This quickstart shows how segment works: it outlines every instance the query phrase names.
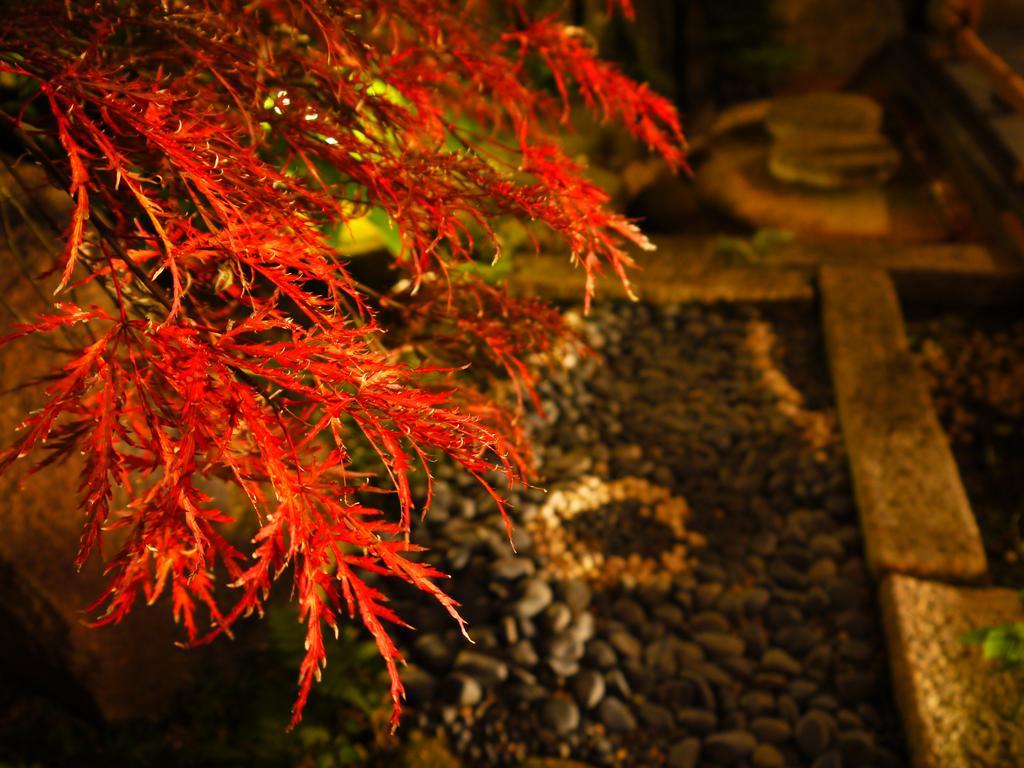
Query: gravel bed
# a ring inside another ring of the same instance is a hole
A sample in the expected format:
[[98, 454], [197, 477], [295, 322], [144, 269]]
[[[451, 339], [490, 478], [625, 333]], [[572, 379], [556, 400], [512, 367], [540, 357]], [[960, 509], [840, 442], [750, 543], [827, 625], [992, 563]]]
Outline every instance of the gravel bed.
[[1024, 588], [1024, 319], [1001, 312], [980, 311], [969, 312], [910, 315], [907, 325], [910, 344], [927, 382], [941, 422], [947, 434], [981, 533], [995, 584], [1018, 589]]
[[579, 323], [598, 355], [571, 359], [569, 370], [545, 380], [540, 392], [549, 421], [530, 418], [548, 491], [531, 490], [518, 496], [514, 556], [490, 505], [464, 478], [444, 475], [434, 510], [417, 534], [441, 567], [454, 575], [448, 586], [463, 607], [475, 645], [466, 644], [440, 610], [411, 599], [395, 606], [418, 630], [405, 638], [410, 706], [405, 729], [443, 733], [467, 765], [516, 765], [533, 756], [567, 757], [593, 766], [725, 766], [845, 768], [906, 766], [890, 695], [873, 587], [865, 568], [846, 466], [839, 443], [813, 306], [666, 306], [604, 304]]

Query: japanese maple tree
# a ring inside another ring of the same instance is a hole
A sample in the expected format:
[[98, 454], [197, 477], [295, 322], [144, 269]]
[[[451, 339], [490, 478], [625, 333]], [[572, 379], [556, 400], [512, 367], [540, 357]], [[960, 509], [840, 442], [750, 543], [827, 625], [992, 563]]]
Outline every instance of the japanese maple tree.
[[[442, 574], [417, 558], [408, 538], [412, 518], [428, 508], [430, 467], [437, 460], [454, 461], [485, 485], [504, 514], [504, 487], [526, 477], [530, 467], [516, 412], [491, 394], [488, 382], [505, 377], [521, 394], [533, 392], [530, 360], [567, 334], [558, 313], [536, 301], [516, 298], [463, 265], [501, 252], [495, 224], [510, 217], [532, 234], [554, 233], [591, 280], [604, 264], [626, 281], [629, 245], [650, 247], [633, 223], [606, 208], [608, 198], [555, 141], [577, 96], [600, 117], [615, 119], [674, 167], [683, 164], [684, 141], [674, 107], [598, 58], [587, 35], [553, 15], [534, 16], [523, 3], [428, 0], [37, 0], [8, 4], [0, 35], [0, 72], [17, 108], [0, 110], [0, 130], [9, 174], [18, 181], [32, 163], [72, 200], [61, 253], [37, 271], [56, 296], [51, 311], [11, 330], [4, 344], [32, 335], [57, 334], [69, 357], [46, 381], [45, 398], [2, 456], [2, 466], [36, 453], [38, 467], [82, 452], [81, 507], [85, 520], [78, 562], [103, 556], [109, 584], [94, 606], [98, 625], [121, 620], [140, 597], [150, 603], [167, 592], [190, 644], [207, 642], [262, 605], [275, 579], [288, 569], [307, 635], [293, 719], [297, 721], [325, 658], [322, 631], [337, 628], [342, 613], [359, 618], [374, 638], [389, 670], [396, 722], [402, 693], [399, 653], [384, 625], [400, 621], [367, 573], [407, 581], [441, 603], [461, 626], [457, 606], [436, 584]], [[392, 227], [397, 290], [383, 290], [358, 282], [336, 247], [349, 228], [368, 217]], [[222, 509], [201, 488], [208, 477], [241, 487], [256, 522], [251, 547], [233, 540], [227, 527], [241, 510]], [[375, 456], [375, 466], [352, 465], [356, 444]], [[614, 0], [608, 10], [630, 15], [630, 0]]]

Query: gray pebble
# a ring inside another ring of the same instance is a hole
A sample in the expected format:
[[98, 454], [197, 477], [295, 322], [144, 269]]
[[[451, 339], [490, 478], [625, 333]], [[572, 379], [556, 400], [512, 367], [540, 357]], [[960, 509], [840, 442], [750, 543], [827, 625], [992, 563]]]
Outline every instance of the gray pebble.
[[429, 703], [432, 699], [437, 687], [437, 682], [433, 675], [415, 664], [407, 664], [401, 671], [401, 679], [406, 691], [410, 703], [417, 705]]
[[812, 768], [844, 768], [843, 759], [841, 753], [837, 750], [831, 750], [820, 755], [812, 764]]
[[744, 610], [748, 616], [752, 617], [760, 615], [768, 606], [771, 600], [771, 595], [769, 591], [765, 589], [757, 587], [753, 587], [739, 593], [741, 597]]
[[860, 730], [855, 730], [839, 734], [838, 741], [838, 748], [843, 758], [844, 763], [854, 766], [870, 765], [875, 749], [875, 739], [871, 733]]
[[843, 554], [843, 546], [835, 537], [825, 534], [820, 533], [814, 535], [809, 542], [809, 547], [812, 553], [821, 557], [827, 557], [837, 560], [842, 558]]
[[513, 645], [519, 641], [519, 629], [516, 619], [510, 615], [506, 615], [502, 617], [500, 624], [501, 636], [506, 645]]
[[580, 665], [578, 661], [573, 659], [557, 658], [548, 658], [547, 663], [550, 669], [559, 677], [567, 678], [576, 675], [580, 670]]
[[784, 627], [777, 632], [775, 638], [777, 644], [792, 654], [803, 655], [816, 645], [821, 640], [821, 635], [816, 629], [799, 624], [797, 625]]
[[508, 658], [513, 662], [524, 667], [534, 667], [540, 659], [529, 640], [521, 640], [509, 648], [507, 652]]
[[728, 633], [730, 628], [730, 624], [728, 620], [722, 613], [715, 611], [700, 611], [691, 617], [690, 626], [691, 630], [696, 633]]
[[580, 642], [585, 644], [594, 637], [595, 631], [595, 621], [594, 616], [591, 612], [587, 611], [578, 615], [570, 626], [569, 630], [574, 637]]
[[671, 768], [697, 768], [699, 764], [701, 748], [701, 744], [699, 740], [695, 738], [687, 738], [673, 745], [669, 751], [667, 765]]
[[551, 698], [544, 703], [541, 714], [542, 721], [556, 733], [560, 735], [564, 735], [574, 730], [579, 726], [580, 718], [579, 710], [575, 702], [566, 698]]
[[613, 696], [607, 696], [600, 702], [598, 709], [598, 716], [602, 723], [612, 732], [626, 732], [634, 730], [637, 725], [635, 717], [621, 700]]
[[775, 696], [770, 693], [762, 691], [752, 690], [743, 693], [739, 699], [739, 705], [746, 712], [752, 716], [757, 716], [774, 712], [776, 708], [776, 701]]
[[836, 712], [839, 708], [839, 701], [835, 696], [825, 693], [820, 693], [811, 697], [809, 701], [809, 707], [828, 711], [829, 712]]
[[681, 641], [675, 644], [675, 651], [679, 665], [684, 667], [699, 663], [706, 659], [706, 655], [702, 647], [695, 643], [688, 641]]
[[577, 661], [583, 657], [585, 646], [569, 631], [564, 631], [549, 637], [543, 647], [548, 657], [553, 659]]
[[769, 671], [776, 672], [790, 676], [795, 676], [800, 674], [801, 670], [801, 665], [791, 656], [786, 652], [777, 648], [769, 648], [764, 654], [761, 661], [763, 668]]
[[757, 742], [752, 734], [739, 730], [734, 730], [712, 734], [704, 740], [704, 753], [713, 760], [726, 765], [733, 765], [745, 761], [757, 747]]
[[454, 655], [454, 643], [448, 641], [440, 635], [429, 633], [417, 636], [413, 643], [412, 657], [424, 666], [435, 671], [441, 671], [448, 668]]
[[678, 723], [688, 732], [702, 735], [709, 733], [715, 729], [717, 725], [717, 716], [712, 712], [704, 709], [692, 708], [686, 708], [677, 711], [675, 716]]
[[790, 724], [785, 720], [781, 718], [767, 717], [757, 717], [751, 722], [750, 729], [759, 741], [775, 744], [779, 744], [783, 743], [790, 738], [792, 731]]
[[823, 558], [814, 562], [808, 570], [808, 577], [812, 583], [823, 585], [829, 583], [832, 578], [836, 576], [838, 569], [835, 562], [829, 558]]
[[733, 635], [719, 632], [698, 632], [694, 636], [695, 641], [711, 655], [718, 657], [734, 655], [742, 655], [745, 647], [742, 639]]
[[672, 714], [667, 708], [655, 703], [647, 702], [641, 702], [637, 707], [637, 711], [640, 719], [648, 729], [656, 731], [668, 731], [672, 730], [675, 724], [675, 720]]
[[763, 654], [767, 647], [768, 643], [768, 637], [767, 632], [764, 627], [757, 623], [751, 622], [746, 624], [741, 628], [740, 635], [745, 642], [747, 654], [754, 658], [758, 658]]
[[795, 729], [795, 739], [802, 753], [808, 757], [815, 757], [825, 752], [831, 743], [835, 727], [835, 723], [831, 716], [820, 710], [811, 709], [798, 722]]
[[628, 598], [620, 598], [612, 604], [612, 614], [619, 620], [633, 628], [642, 628], [647, 622], [646, 614], [642, 606], [637, 602]]
[[483, 688], [479, 682], [467, 674], [456, 672], [445, 678], [441, 683], [438, 690], [438, 694], [441, 700], [457, 707], [474, 706], [482, 700], [483, 694]]
[[551, 587], [545, 581], [538, 579], [531, 579], [526, 582], [520, 597], [512, 606], [514, 612], [521, 618], [532, 618], [541, 612], [552, 602], [553, 594]]
[[521, 556], [517, 557], [506, 558], [495, 561], [489, 566], [490, 573], [495, 579], [510, 581], [532, 575], [535, 571], [535, 566], [532, 560]]
[[562, 602], [554, 602], [543, 611], [541, 622], [546, 629], [551, 632], [556, 633], [560, 632], [568, 627], [572, 620], [572, 612], [568, 605]]
[[561, 583], [560, 588], [563, 601], [571, 608], [574, 613], [580, 613], [590, 604], [592, 593], [591, 589], [587, 583], [578, 579], [573, 579]]
[[639, 641], [634, 636], [623, 630], [615, 630], [610, 635], [608, 639], [611, 645], [622, 657], [629, 658], [640, 658], [642, 651], [642, 647]]
[[683, 626], [685, 622], [685, 615], [679, 607], [671, 603], [665, 602], [655, 607], [652, 612], [653, 617], [662, 623], [672, 628], [678, 628]]
[[586, 643], [584, 657], [587, 662], [598, 669], [606, 670], [614, 667], [617, 662], [617, 655], [610, 645], [605, 641], [600, 639], [596, 639]]
[[632, 689], [624, 673], [619, 669], [613, 669], [605, 674], [606, 687], [613, 692], [623, 697], [628, 698], [632, 696]]
[[756, 768], [785, 768], [785, 759], [783, 754], [775, 747], [769, 744], [760, 744], [754, 751], [751, 757], [751, 764]]
[[508, 666], [504, 661], [480, 652], [470, 649], [464, 649], [457, 654], [454, 664], [456, 669], [471, 676], [487, 687], [505, 681], [508, 677]]
[[778, 696], [777, 703], [777, 710], [778, 714], [792, 725], [796, 724], [800, 716], [800, 709], [793, 697], [784, 694]]
[[713, 583], [703, 583], [697, 587], [696, 594], [696, 598], [698, 606], [703, 609], [707, 609], [713, 606], [724, 589], [723, 584], [711, 582]]
[[586, 709], [594, 709], [603, 697], [606, 689], [604, 677], [594, 670], [584, 669], [570, 679], [569, 686], [580, 705]]

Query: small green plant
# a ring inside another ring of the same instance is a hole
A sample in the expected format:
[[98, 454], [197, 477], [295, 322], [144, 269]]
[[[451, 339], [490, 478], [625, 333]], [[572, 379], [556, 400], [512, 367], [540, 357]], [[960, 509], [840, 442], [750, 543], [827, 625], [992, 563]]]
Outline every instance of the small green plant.
[[[1018, 687], [1021, 693], [1008, 715], [1008, 719], [1017, 719], [1024, 705], [1024, 621], [997, 626], [977, 628], [966, 633], [961, 640], [967, 644], [980, 646], [985, 659], [998, 662], [999, 671], [1012, 674], [1018, 679]], [[1021, 596], [1024, 600], [1024, 591]]]
[[750, 238], [727, 236], [719, 236], [714, 243], [715, 255], [727, 264], [739, 266], [760, 263], [774, 250], [792, 242], [793, 234], [790, 230], [770, 229], [758, 229]]

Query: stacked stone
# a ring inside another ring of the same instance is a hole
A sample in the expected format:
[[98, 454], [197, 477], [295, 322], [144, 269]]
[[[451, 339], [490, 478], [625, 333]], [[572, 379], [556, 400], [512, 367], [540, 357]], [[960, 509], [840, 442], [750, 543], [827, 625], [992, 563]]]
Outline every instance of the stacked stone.
[[882, 132], [882, 108], [878, 103], [863, 95], [833, 92], [819, 92], [799, 96], [777, 99], [772, 102], [765, 122], [772, 139], [768, 160], [769, 171], [779, 181], [827, 190], [847, 189], [884, 183], [892, 177], [900, 166], [901, 157], [897, 148]]

